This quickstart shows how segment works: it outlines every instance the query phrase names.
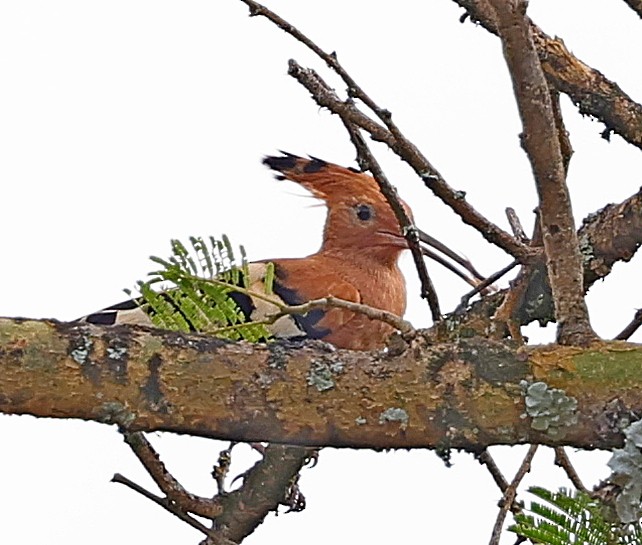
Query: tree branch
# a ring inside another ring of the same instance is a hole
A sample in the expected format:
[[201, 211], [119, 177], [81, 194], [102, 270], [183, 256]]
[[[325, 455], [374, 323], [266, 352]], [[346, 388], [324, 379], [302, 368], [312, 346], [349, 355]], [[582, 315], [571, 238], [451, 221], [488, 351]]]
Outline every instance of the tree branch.
[[[642, 149], [642, 105], [638, 104], [615, 83], [607, 79], [603, 74], [584, 63], [569, 52], [561, 39], [553, 39], [545, 33], [529, 19], [534, 44], [548, 81], [555, 89], [568, 95], [582, 114], [590, 115], [606, 125], [605, 135], [615, 132], [631, 144]], [[465, 9], [472, 20], [478, 23], [491, 33], [498, 35], [495, 17], [487, 0], [453, 0]]]
[[157, 496], [129, 479], [118, 473], [111, 478], [112, 482], [122, 484], [135, 491], [168, 511], [187, 524], [206, 535], [211, 537], [211, 541], [212, 545], [235, 545], [233, 543], [217, 536], [214, 531], [210, 530], [199, 521], [185, 513], [168, 498], [164, 498]]
[[571, 482], [576, 489], [585, 493], [590, 494], [590, 492], [583, 484], [578, 474], [577, 473], [563, 447], [555, 447], [555, 464], [563, 469]]
[[634, 317], [631, 321], [615, 338], [615, 340], [628, 340], [642, 325], [642, 309], [637, 309], [635, 313]]
[[433, 322], [438, 321], [442, 316], [436, 291], [425, 264], [419, 242], [419, 234], [408, 212], [400, 200], [396, 190], [388, 180], [376, 159], [370, 150], [358, 129], [347, 120], [342, 118], [344, 125], [357, 152], [357, 161], [362, 169], [369, 170], [379, 186], [381, 191], [393, 210], [408, 244], [419, 278], [421, 286], [421, 297], [427, 300], [430, 309]]
[[292, 481], [306, 463], [315, 453], [315, 449], [272, 444], [267, 446], [262, 459], [244, 474], [242, 487], [219, 498], [224, 511], [215, 521], [216, 528], [221, 530], [226, 538], [238, 543], [253, 532], [263, 521], [270, 511], [276, 511], [279, 505], [285, 503]]
[[621, 261], [626, 262], [630, 261], [642, 244], [642, 187], [638, 192], [620, 203], [616, 204], [610, 204], [585, 218], [578, 232], [580, 247], [584, 261], [584, 286], [587, 290], [593, 283], [609, 274], [614, 264]]
[[500, 502], [500, 509], [494, 526], [489, 545], [499, 545], [501, 534], [506, 517], [509, 510], [513, 512], [521, 512], [521, 508], [516, 504], [517, 488], [525, 476], [530, 470], [532, 460], [538, 448], [538, 445], [531, 445], [516, 474], [512, 481], [503, 492], [503, 496]]
[[182, 485], [166, 470], [165, 466], [154, 449], [141, 432], [132, 433], [125, 431], [123, 433], [125, 441], [143, 465], [158, 487], [165, 495], [168, 501], [178, 509], [184, 512], [190, 512], [208, 518], [214, 518], [222, 513], [223, 509], [216, 500], [197, 496], [186, 491]]
[[[46, 321], [0, 319], [0, 412], [92, 420], [124, 426], [130, 431], [162, 430], [235, 441], [269, 441], [295, 445], [373, 448], [451, 447], [475, 451], [492, 444], [540, 443], [588, 448], [610, 448], [622, 442], [616, 423], [624, 421], [609, 402], [617, 388], [620, 412], [642, 415], [642, 346], [618, 342], [597, 344], [585, 349], [555, 346], [526, 348], [479, 338], [435, 346], [418, 335], [404, 351], [403, 346], [377, 353], [338, 350], [320, 342], [294, 343], [275, 342], [264, 345], [226, 342], [201, 335], [184, 335], [173, 332], [133, 326], [102, 327]], [[529, 387], [540, 381], [578, 401], [575, 413], [560, 415], [555, 424], [540, 431], [526, 415], [524, 397]]]
[[[584, 289], [588, 290], [592, 284], [608, 275], [616, 261], [630, 261], [642, 244], [642, 190], [618, 204], [610, 204], [585, 218], [578, 234], [583, 261], [584, 277]], [[443, 341], [457, 338], [461, 335], [469, 336], [474, 332], [478, 335], [489, 336], [493, 338], [503, 338], [506, 333], [493, 318], [505, 299], [508, 290], [502, 290], [473, 303], [465, 313], [455, 313], [433, 327], [434, 338]], [[533, 267], [529, 276], [525, 292], [513, 317], [517, 325], [526, 325], [537, 320], [542, 326], [554, 321], [552, 297], [544, 267]]]
[[627, 5], [633, 10], [637, 13], [637, 14], [642, 20], [642, 0], [624, 0]]
[[558, 341], [562, 344], [586, 344], [597, 337], [590, 326], [587, 307], [584, 298], [582, 263], [566, 180], [561, 144], [550, 94], [531, 36], [531, 26], [525, 15], [526, 3], [522, 0], [488, 0], [495, 12], [498, 30], [511, 76], [523, 127], [522, 144], [528, 155], [534, 175], [540, 203], [539, 208], [548, 275], [552, 290], [558, 329]]

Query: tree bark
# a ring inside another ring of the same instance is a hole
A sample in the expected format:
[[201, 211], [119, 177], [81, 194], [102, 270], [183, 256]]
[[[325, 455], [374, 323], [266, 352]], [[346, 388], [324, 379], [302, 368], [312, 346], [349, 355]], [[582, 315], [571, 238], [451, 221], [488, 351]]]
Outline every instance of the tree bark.
[[[540, 29], [535, 23], [531, 22], [532, 35], [543, 68], [547, 78], [552, 87], [567, 95], [579, 109], [580, 113], [594, 117], [607, 126], [603, 134], [606, 138], [612, 133], [618, 134], [629, 143], [642, 149], [642, 105], [636, 102], [614, 82], [606, 78], [602, 73], [583, 62], [571, 53], [560, 38], [552, 38]], [[471, 19], [493, 34], [497, 34], [497, 22], [488, 0], [453, 0], [465, 9]], [[631, 4], [640, 4], [631, 0]]]
[[0, 412], [46, 417], [77, 418], [120, 425], [129, 430], [160, 430], [238, 441], [266, 441], [296, 445], [371, 448], [459, 448], [475, 452], [494, 444], [538, 443], [586, 448], [610, 448], [621, 444], [621, 429], [633, 415], [642, 413], [642, 346], [620, 342], [598, 343], [586, 348], [555, 346], [523, 347], [476, 337], [446, 344], [431, 345], [420, 333], [406, 343], [399, 339], [387, 352], [340, 351], [320, 342], [255, 344], [226, 342], [201, 335], [185, 335], [167, 331], [128, 326], [106, 327], [20, 319], [0, 319]]

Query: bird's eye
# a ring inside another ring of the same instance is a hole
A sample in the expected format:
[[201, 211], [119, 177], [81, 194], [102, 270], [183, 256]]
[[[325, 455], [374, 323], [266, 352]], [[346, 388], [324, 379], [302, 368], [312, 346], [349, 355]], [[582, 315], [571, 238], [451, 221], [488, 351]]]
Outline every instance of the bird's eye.
[[369, 221], [374, 215], [373, 209], [370, 205], [366, 204], [358, 204], [355, 208], [356, 214], [360, 221]]

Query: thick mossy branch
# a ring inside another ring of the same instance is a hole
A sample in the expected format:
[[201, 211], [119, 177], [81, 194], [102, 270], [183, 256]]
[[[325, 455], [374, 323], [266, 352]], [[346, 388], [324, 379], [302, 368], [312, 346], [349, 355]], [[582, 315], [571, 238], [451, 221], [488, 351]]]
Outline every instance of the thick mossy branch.
[[[476, 451], [493, 444], [540, 443], [588, 448], [610, 448], [621, 443], [620, 426], [642, 412], [642, 346], [624, 343], [601, 343], [586, 349], [552, 346], [527, 349], [480, 338], [431, 346], [419, 335], [407, 345], [401, 341], [385, 354], [338, 350], [317, 342], [293, 345], [276, 342], [262, 345], [228, 342], [209, 337], [128, 326], [106, 328], [49, 321], [0, 319], [0, 412], [92, 420], [118, 424], [130, 430], [163, 430], [229, 440], [278, 442], [303, 445], [372, 448], [422, 447], [459, 448]], [[568, 399], [559, 415], [555, 410], [557, 399]]]

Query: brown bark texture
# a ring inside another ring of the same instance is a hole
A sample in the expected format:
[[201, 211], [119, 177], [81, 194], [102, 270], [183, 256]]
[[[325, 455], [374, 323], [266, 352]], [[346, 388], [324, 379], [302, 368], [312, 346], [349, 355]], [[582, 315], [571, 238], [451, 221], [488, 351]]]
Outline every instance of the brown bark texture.
[[[632, 145], [642, 149], [642, 105], [634, 101], [625, 91], [599, 71], [589, 66], [573, 55], [560, 38], [552, 38], [531, 21], [531, 29], [534, 43], [547, 78], [552, 87], [565, 94], [577, 105], [580, 112], [598, 119], [606, 126], [605, 136], [612, 132], [618, 134]], [[493, 34], [498, 34], [494, 13], [489, 3], [485, 0], [453, 0], [459, 5], [464, 8], [472, 19]], [[628, 5], [635, 4], [639, 6], [639, 2], [632, 2]]]
[[474, 452], [493, 444], [539, 443], [587, 448], [610, 448], [621, 443], [620, 427], [634, 414], [642, 413], [642, 346], [621, 342], [597, 343], [587, 348], [552, 346], [527, 348], [476, 337], [449, 344], [431, 344], [420, 334], [381, 353], [338, 350], [320, 342], [252, 344], [226, 342], [202, 336], [128, 326], [110, 328], [36, 320], [0, 319], [0, 412], [116, 423], [129, 430], [162, 430], [228, 440], [265, 441], [297, 445], [369, 448], [460, 448]]
[[539, 200], [539, 215], [542, 229], [548, 275], [553, 295], [556, 320], [558, 324], [558, 342], [571, 345], [587, 343], [596, 337], [590, 325], [587, 306], [584, 300], [582, 261], [572, 211], [560, 141], [550, 94], [531, 34], [531, 26], [525, 15], [526, 5], [521, 1], [489, 0], [496, 14], [498, 32], [502, 41], [504, 53], [512, 80], [518, 107], [524, 130], [522, 134], [522, 144], [528, 156], [534, 174]]

